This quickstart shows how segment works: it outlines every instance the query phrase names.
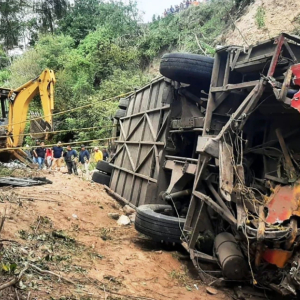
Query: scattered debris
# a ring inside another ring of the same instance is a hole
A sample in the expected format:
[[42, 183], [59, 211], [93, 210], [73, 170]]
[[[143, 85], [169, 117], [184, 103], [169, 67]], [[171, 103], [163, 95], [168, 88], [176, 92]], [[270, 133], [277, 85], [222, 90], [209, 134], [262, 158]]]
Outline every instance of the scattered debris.
[[24, 169], [28, 167], [23, 163], [18, 160], [13, 160], [8, 163], [4, 163], [0, 162], [0, 167], [10, 168], [13, 169]]
[[112, 218], [110, 219], [118, 220], [120, 216], [120, 214], [118, 213], [108, 213], [108, 217]]
[[132, 214], [128, 216], [131, 222], [134, 223], [135, 222], [136, 214], [135, 212], [134, 214]]
[[128, 216], [133, 214], [137, 211], [128, 205], [125, 205], [123, 208], [123, 210], [127, 216]]
[[206, 290], [208, 294], [212, 295], [216, 295], [218, 293], [216, 289], [210, 287], [206, 287]]
[[9, 177], [0, 177], [0, 187], [5, 186], [18, 186], [22, 187], [38, 185], [51, 184], [52, 184], [52, 182], [44, 177], [25, 178]]

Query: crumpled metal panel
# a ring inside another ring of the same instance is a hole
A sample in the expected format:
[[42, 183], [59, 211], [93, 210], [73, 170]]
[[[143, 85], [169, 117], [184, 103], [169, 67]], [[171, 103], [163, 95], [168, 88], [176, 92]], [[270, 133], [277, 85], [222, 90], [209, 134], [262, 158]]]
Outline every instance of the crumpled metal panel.
[[266, 222], [272, 224], [279, 224], [285, 221], [290, 219], [292, 215], [300, 216], [300, 206], [299, 208], [300, 200], [300, 183], [298, 182], [293, 186], [280, 186], [280, 185], [275, 188], [274, 193], [270, 196], [266, 206], [268, 209], [268, 214], [266, 218]]

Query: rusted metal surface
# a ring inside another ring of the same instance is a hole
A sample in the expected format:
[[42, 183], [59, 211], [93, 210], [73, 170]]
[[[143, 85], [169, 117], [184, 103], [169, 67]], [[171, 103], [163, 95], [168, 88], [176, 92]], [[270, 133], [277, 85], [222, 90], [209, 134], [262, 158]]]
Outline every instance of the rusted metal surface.
[[263, 253], [263, 255], [262, 256], [265, 261], [271, 264], [275, 265], [280, 268], [284, 268], [288, 260], [292, 257], [293, 253], [292, 251], [288, 251], [280, 249], [266, 249]]
[[[293, 80], [294, 84], [300, 87], [300, 64], [296, 64], [291, 67], [292, 72], [294, 76]], [[300, 112], [300, 91], [296, 93], [291, 101], [291, 107], [295, 108], [296, 109]]]
[[285, 39], [284, 35], [280, 35], [279, 37], [275, 39], [274, 44], [277, 44], [274, 55], [273, 55], [272, 59], [268, 73], [268, 76], [273, 76], [277, 65], [280, 53], [281, 53], [282, 47], [284, 45]]
[[293, 186], [288, 185], [284, 186], [277, 186], [272, 194], [267, 201], [266, 206], [268, 209], [268, 214], [266, 218], [266, 222], [272, 224], [279, 224], [285, 221], [290, 219], [292, 215], [300, 216], [300, 185], [298, 182]]

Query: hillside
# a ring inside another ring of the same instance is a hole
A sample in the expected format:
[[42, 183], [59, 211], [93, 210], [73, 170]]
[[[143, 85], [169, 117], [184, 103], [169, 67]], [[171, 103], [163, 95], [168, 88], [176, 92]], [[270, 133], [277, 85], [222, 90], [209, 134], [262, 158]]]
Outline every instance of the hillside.
[[[121, 1], [85, 0], [76, 0], [72, 6], [69, 1], [64, 0], [65, 5], [61, 7], [51, 6], [52, 1], [46, 2], [45, 11], [41, 13], [42, 23], [37, 23], [36, 18], [26, 23], [26, 32], [31, 34], [29, 38], [31, 44], [21, 57], [9, 58], [6, 54], [8, 45], [3, 44], [1, 51], [0, 76], [0, 85], [4, 87], [15, 88], [39, 75], [45, 67], [54, 70], [57, 80], [55, 88], [55, 112], [91, 104], [90, 108], [61, 115], [55, 118], [56, 130], [68, 130], [63, 133], [56, 134], [51, 142], [62, 141], [81, 141], [107, 138], [111, 136], [111, 117], [115, 113], [120, 96], [144, 85], [159, 74], [159, 62], [162, 55], [171, 51], [188, 52], [213, 56], [216, 45], [240, 44], [238, 45], [251, 44], [275, 36], [281, 31], [292, 33], [300, 33], [300, 3], [296, 1], [254, 0], [214, 0], [196, 7], [191, 7], [179, 13], [162, 18], [158, 17], [148, 24], [141, 24], [136, 3], [125, 4]], [[39, 102], [31, 104], [30, 110], [41, 111]], [[13, 17], [15, 13], [4, 11], [0, 8], [0, 15]], [[99, 127], [90, 131], [82, 131], [80, 128]], [[24, 141], [29, 144], [34, 142], [28, 136]], [[112, 101], [106, 102], [100, 101], [117, 96]], [[50, 12], [53, 19], [46, 19]], [[20, 33], [15, 31], [16, 39]], [[17, 1], [6, 2], [13, 3]]]
[[232, 25], [229, 30], [225, 31], [220, 38], [220, 42], [227, 45], [233, 44], [240, 45], [253, 44], [259, 41], [265, 40], [275, 36], [282, 32], [297, 34], [300, 34], [300, 2], [298, 1], [287, 0], [283, 1], [277, 0], [257, 0], [247, 6], [242, 16], [235, 21], [235, 26]]

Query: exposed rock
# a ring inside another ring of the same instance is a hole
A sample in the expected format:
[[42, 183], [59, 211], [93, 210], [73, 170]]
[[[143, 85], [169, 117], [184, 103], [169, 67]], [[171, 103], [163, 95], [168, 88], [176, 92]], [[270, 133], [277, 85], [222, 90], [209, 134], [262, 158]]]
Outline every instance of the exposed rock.
[[130, 220], [127, 216], [123, 215], [121, 216], [120, 217], [117, 222], [119, 226], [120, 225], [125, 226], [130, 224]]

